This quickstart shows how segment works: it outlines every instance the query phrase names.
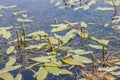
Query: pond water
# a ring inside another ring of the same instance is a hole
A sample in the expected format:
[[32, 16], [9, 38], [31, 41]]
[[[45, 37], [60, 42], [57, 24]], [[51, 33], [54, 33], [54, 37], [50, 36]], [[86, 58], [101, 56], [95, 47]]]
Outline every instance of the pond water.
[[[83, 10], [79, 10], [75, 11], [71, 8], [67, 9], [58, 9], [58, 7], [55, 7], [54, 4], [50, 3], [50, 0], [0, 0], [0, 3], [4, 5], [17, 5], [17, 7], [12, 9], [6, 10], [0, 10], [1, 13], [4, 13], [4, 17], [1, 17], [0, 20], [0, 26], [9, 26], [13, 25], [15, 26], [19, 26], [19, 22], [18, 24], [12, 16], [11, 13], [14, 11], [27, 11], [28, 16], [34, 16], [34, 22], [30, 23], [26, 23], [26, 25], [27, 33], [39, 30], [45, 30], [47, 32], [51, 32], [49, 31], [53, 28], [49, 26], [52, 24], [54, 24], [54, 18], [56, 18], [60, 21], [58, 22], [64, 22], [64, 20], [67, 20], [73, 22], [78, 22], [83, 21], [87, 23], [96, 23], [94, 24], [89, 24], [88, 31], [90, 32], [89, 34], [99, 37], [116, 36], [120, 37], [120, 32], [112, 29], [111, 26], [107, 27], [104, 27], [104, 24], [110, 20], [114, 13], [114, 11], [98, 11], [94, 10], [98, 7], [104, 6], [111, 6], [109, 5], [103, 4], [102, 0], [100, 0], [88, 10], [87, 11]], [[36, 80], [31, 77], [29, 77], [33, 74], [28, 71], [24, 72], [23, 71], [24, 80]], [[112, 45], [115, 45], [115, 43], [112, 43]], [[117, 43], [116, 45], [118, 45]], [[51, 80], [53, 80], [52, 78]], [[56, 80], [55, 78], [54, 80]], [[67, 80], [66, 78], [65, 80]], [[69, 78], [68, 80], [70, 80]], [[73, 78], [72, 80], [74, 80]]]

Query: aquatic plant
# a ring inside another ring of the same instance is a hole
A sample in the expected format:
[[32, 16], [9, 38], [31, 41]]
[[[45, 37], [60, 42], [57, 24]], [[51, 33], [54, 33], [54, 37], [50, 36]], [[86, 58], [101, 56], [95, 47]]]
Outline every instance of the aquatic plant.
[[[15, 19], [19, 24], [20, 22], [21, 30], [16, 29], [16, 35], [13, 39], [12, 36], [11, 31], [8, 29], [14, 29], [13, 26], [5, 27], [0, 27], [0, 36], [1, 34], [3, 39], [7, 40], [8, 44], [5, 54], [0, 55], [7, 58], [4, 63], [2, 68], [0, 70], [0, 79], [7, 80], [11, 79], [12, 80], [23, 80], [22, 73], [23, 70], [29, 70], [33, 72], [35, 74], [32, 76], [38, 80], [43, 80], [50, 77], [47, 76], [60, 76], [60, 79], [64, 79], [64, 75], [75, 76], [75, 79], [80, 80], [114, 80], [120, 77], [120, 59], [119, 52], [110, 53], [108, 47], [109, 47], [110, 39], [101, 38], [97, 38], [89, 34], [90, 32], [86, 28], [90, 26], [86, 22], [82, 21], [78, 22], [72, 22], [65, 20], [65, 22], [63, 23], [59, 23], [59, 22], [55, 17], [55, 24], [49, 25], [53, 27], [53, 28], [50, 32], [52, 33], [50, 34], [49, 34], [42, 30], [34, 31], [36, 32], [26, 33], [26, 29], [25, 27], [26, 23], [34, 21], [28, 17], [26, 13], [26, 11], [14, 11], [12, 14], [14, 18], [18, 15], [19, 15], [23, 16]], [[96, 0], [88, 0], [83, 3], [82, 4], [82, 0], [61, 0], [55, 4], [56, 6], [65, 5], [61, 7], [69, 8], [67, 7], [73, 7], [75, 6], [74, 10], [82, 9], [87, 10], [94, 4], [96, 3]], [[116, 9], [116, 6], [120, 4], [119, 0], [114, 0], [116, 1], [110, 0], [106, 0], [106, 3], [114, 5], [114, 9]], [[119, 24], [119, 16], [116, 16], [116, 13], [113, 17], [112, 22], [114, 26]], [[101, 11], [108, 10], [113, 10], [113, 8], [104, 8], [99, 7], [95, 10], [103, 10]], [[98, 58], [98, 56], [96, 56], [96, 50], [100, 50], [102, 52], [98, 54], [102, 56], [103, 57]], [[78, 73], [71, 71], [77, 67], [80, 69]], [[10, 72], [15, 70], [19, 71], [18, 72], [15, 76]], [[1, 6], [1, 8], [9, 8], [9, 7]], [[34, 70], [34, 67], [38, 67], [38, 70]], [[15, 7], [10, 5], [10, 8]], [[105, 24], [106, 27], [110, 24]], [[76, 42], [76, 38], [78, 39]], [[62, 32], [62, 34], [59, 33]], [[79, 3], [81, 4], [76, 4]]]

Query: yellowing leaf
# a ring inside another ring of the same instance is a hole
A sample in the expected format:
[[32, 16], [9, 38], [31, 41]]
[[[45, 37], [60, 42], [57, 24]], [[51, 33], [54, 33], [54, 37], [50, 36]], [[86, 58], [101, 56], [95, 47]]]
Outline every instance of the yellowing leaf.
[[79, 60], [84, 63], [93, 63], [91, 62], [93, 61], [88, 58], [83, 56], [76, 55], [71, 56], [76, 60]]
[[68, 74], [72, 75], [72, 72], [69, 71], [65, 69], [60, 69], [59, 72], [61, 74]]
[[44, 80], [47, 76], [48, 72], [47, 71], [44, 67], [40, 67], [38, 71], [36, 76], [37, 80]]
[[17, 74], [17, 77], [16, 75], [15, 80], [22, 80], [22, 74]]
[[14, 77], [9, 73], [2, 73], [1, 75], [0, 73], [0, 78], [1, 78], [5, 80], [14, 80]]
[[44, 56], [41, 57], [31, 58], [30, 57], [31, 60], [39, 62], [50, 62], [49, 58]]
[[70, 58], [64, 58], [61, 60], [65, 63], [72, 65], [84, 66], [84, 65], [81, 61]]
[[[95, 45], [89, 44], [89, 47], [96, 49], [101, 49], [102, 51], [103, 47], [104, 46], [99, 45]], [[107, 48], [104, 49], [107, 50]]]
[[41, 49], [47, 46], [49, 44], [45, 43], [40, 43], [42, 44], [35, 45], [31, 45], [25, 48], [30, 50], [33, 49]]
[[9, 71], [11, 71], [17, 69], [21, 67], [21, 65], [16, 65], [18, 66], [13, 66], [4, 68], [0, 70], [0, 74], [5, 73]]
[[54, 75], [59, 75], [59, 70], [61, 70], [57, 67], [49, 66], [45, 66], [45, 69], [50, 73]]
[[94, 37], [90, 36], [88, 36], [89, 39], [94, 41], [100, 44], [104, 45], [108, 45], [109, 41], [109, 40], [102, 39], [98, 39]]
[[82, 49], [76, 49], [74, 50], [68, 50], [68, 53], [70, 53], [74, 54], [72, 53], [77, 54], [84, 55], [85, 54], [94, 53], [91, 51], [86, 51]]
[[7, 54], [9, 54], [13, 52], [15, 48], [15, 46], [10, 46], [6, 51]]
[[16, 58], [12, 57], [9, 57], [9, 58], [8, 62], [7, 62], [5, 67], [10, 67], [16, 62]]
[[45, 32], [41, 30], [39, 31], [33, 32], [28, 34], [27, 36], [36, 36], [40, 35], [42, 37], [49, 35]]
[[87, 24], [84, 22], [82, 22], [80, 23], [81, 27], [87, 27]]

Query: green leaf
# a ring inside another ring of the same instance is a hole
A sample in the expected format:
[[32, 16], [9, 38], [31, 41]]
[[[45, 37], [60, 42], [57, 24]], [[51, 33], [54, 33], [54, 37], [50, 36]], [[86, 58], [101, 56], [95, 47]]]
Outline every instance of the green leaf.
[[62, 40], [63, 44], [67, 43], [68, 42], [75, 37], [75, 33], [76, 31], [77, 30], [73, 29], [69, 31], [64, 35], [66, 36], [63, 36]]
[[120, 25], [116, 25], [112, 26], [113, 29], [116, 30], [120, 30]]
[[78, 31], [78, 33], [80, 36], [80, 37], [84, 38], [88, 38], [88, 32], [86, 31]]
[[90, 36], [88, 36], [89, 39], [94, 41], [100, 44], [104, 45], [108, 45], [109, 41], [109, 40], [102, 39], [98, 39], [94, 37]]
[[5, 73], [9, 71], [11, 71], [21, 67], [21, 65], [16, 65], [18, 66], [13, 66], [4, 68], [0, 70], [0, 74]]
[[15, 80], [22, 80], [22, 74], [17, 74], [17, 77], [16, 75]]
[[47, 46], [49, 44], [47, 43], [41, 43], [37, 45], [31, 45], [25, 48], [29, 50], [34, 49], [39, 49], [39, 50]]
[[81, 27], [87, 27], [87, 24], [84, 22], [82, 22], [80, 23]]
[[91, 7], [88, 5], [84, 5], [83, 8], [85, 10], [87, 10]]
[[21, 13], [26, 13], [28, 11], [13, 11], [12, 14], [14, 15], [23, 14]]
[[63, 58], [62, 60], [63, 62], [71, 65], [84, 66], [84, 65], [81, 61], [70, 58]]
[[59, 73], [65, 75], [63, 74], [68, 74], [72, 75], [72, 72], [69, 71], [65, 69], [61, 69], [60, 68]]
[[12, 36], [11, 35], [10, 31], [6, 31], [6, 29], [3, 33], [3, 38], [8, 39]]
[[69, 29], [68, 28], [65, 24], [64, 26], [62, 26], [55, 28], [52, 29], [51, 32], [57, 32], [65, 30]]
[[7, 30], [13, 28], [13, 26], [5, 27], [7, 26], [3, 27], [0, 27], [0, 30]]
[[14, 57], [9, 57], [8, 62], [7, 62], [5, 67], [8, 68], [6, 67], [10, 67], [16, 62], [16, 58]]
[[108, 67], [100, 68], [97, 70], [102, 71], [110, 72], [113, 71], [118, 70], [120, 68], [117, 66], [113, 66], [115, 67]]
[[106, 7], [97, 7], [96, 10], [106, 11], [109, 10], [114, 10], [114, 8]]
[[84, 63], [92, 63], [92, 59], [91, 61], [89, 58], [82, 56], [76, 55], [71, 56], [74, 58], [72, 59], [79, 60]]
[[53, 37], [49, 37], [50, 42], [53, 44], [58, 44], [58, 39], [56, 39]]
[[113, 75], [120, 76], [120, 70], [113, 72], [109, 72]]
[[26, 19], [18, 18], [17, 21], [20, 22], [32, 22], [34, 21], [30, 19]]
[[1, 78], [5, 80], [14, 80], [14, 77], [9, 73], [2, 73], [1, 75], [0, 73], [0, 78]]
[[60, 39], [61, 41], [62, 38], [63, 37], [57, 34], [54, 34], [54, 36], [56, 39]]
[[40, 56], [42, 57], [30, 58], [30, 59], [34, 61], [41, 62], [50, 62], [49, 58], [45, 56]]
[[39, 31], [33, 32], [28, 34], [27, 36], [36, 36], [40, 35], [42, 37], [49, 35], [45, 32], [41, 30]]
[[49, 66], [45, 66], [45, 69], [50, 73], [54, 75], [59, 75], [59, 70], [61, 70], [57, 67]]
[[119, 65], [120, 65], [120, 62], [117, 62], [114, 64]]
[[37, 80], [43, 80], [47, 77], [48, 73], [46, 69], [44, 67], [40, 67], [37, 73], [37, 77], [36, 75]]
[[[89, 44], [88, 46], [95, 49], [99, 49], [102, 50], [103, 48], [103, 46], [99, 45], [95, 45]], [[107, 48], [104, 49], [107, 50]]]
[[15, 46], [10, 46], [6, 51], [7, 54], [9, 54], [13, 52], [15, 48]]
[[90, 51], [86, 51], [82, 49], [77, 49], [73, 50], [68, 50], [68, 53], [80, 54], [81, 55], [92, 53], [94, 52]]
[[23, 13], [22, 16], [23, 18], [27, 18], [27, 14]]

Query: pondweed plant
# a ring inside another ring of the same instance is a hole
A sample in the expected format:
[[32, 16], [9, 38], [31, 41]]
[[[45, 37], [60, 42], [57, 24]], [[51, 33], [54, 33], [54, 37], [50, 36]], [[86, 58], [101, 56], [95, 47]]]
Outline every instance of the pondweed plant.
[[[51, 25], [53, 28], [51, 31], [52, 34], [49, 34], [42, 30], [36, 31], [37, 32], [32, 32], [28, 34], [26, 33], [25, 22], [32, 22], [33, 20], [27, 18], [27, 14], [24, 13], [24, 11], [18, 11], [13, 12], [14, 17], [18, 14], [22, 14], [22, 18], [18, 18], [17, 21], [20, 22], [22, 31], [16, 29], [16, 38], [15, 40], [11, 39], [11, 33], [8, 29], [14, 28], [12, 26], [3, 28], [0, 28], [0, 36], [1, 34], [3, 38], [8, 39], [8, 45], [11, 45], [6, 49], [5, 53], [7, 54], [8, 59], [4, 65], [3, 64], [4, 67], [0, 69], [0, 79], [7, 80], [22, 80], [22, 71], [25, 70], [30, 70], [35, 74], [32, 76], [38, 80], [43, 80], [47, 79], [49, 75], [52, 76], [58, 76], [62, 75], [63, 77], [58, 78], [60, 79], [64, 79], [63, 75], [67, 76], [65, 75], [75, 76], [75, 79], [80, 80], [116, 80], [120, 75], [120, 59], [119, 52], [114, 53], [110, 53], [108, 49], [107, 48], [109, 45], [109, 40], [96, 38], [90, 35], [86, 28], [88, 27], [87, 23], [83, 22], [84, 21], [78, 22], [73, 22], [65, 21], [65, 23], [59, 23], [57, 19], [55, 19], [55, 24]], [[81, 3], [82, 0], [75, 0], [75, 1], [79, 2], [80, 2], [80, 6], [76, 9], [81, 9], [82, 8], [86, 10], [94, 3], [97, 1], [95, 0], [89, 0], [85, 3]], [[74, 7], [74, 3], [77, 3], [72, 1], [74, 1], [74, 0], [61, 0], [61, 2], [56, 4], [57, 5], [64, 1], [64, 5], [68, 7], [70, 6]], [[98, 53], [102, 56], [100, 59], [96, 57], [95, 49], [97, 50], [101, 50], [101, 53]], [[71, 70], [77, 68], [75, 67], [79, 67], [80, 71], [77, 73], [75, 73]], [[16, 69], [18, 70], [18, 74], [17, 74], [13, 77], [14, 74], [10, 73], [10, 72], [15, 70]], [[76, 38], [76, 35], [78, 39], [79, 38], [78, 42], [72, 43]], [[113, 20], [116, 24], [120, 21], [119, 20], [117, 16], [117, 20]], [[34, 71], [33, 67], [37, 67], [36, 66], [40, 69]], [[110, 5], [112, 0], [111, 0], [105, 0], [107, 1]], [[59, 32], [64, 32], [64, 34], [59, 35]], [[80, 43], [79, 46], [78, 46], [74, 43]], [[103, 11], [103, 8], [97, 8], [98, 10], [102, 9]], [[118, 4], [119, 4], [119, 0], [116, 0]], [[87, 41], [91, 41], [91, 43], [87, 43]], [[72, 45], [77, 46], [78, 47], [72, 47], [74, 46]]]

